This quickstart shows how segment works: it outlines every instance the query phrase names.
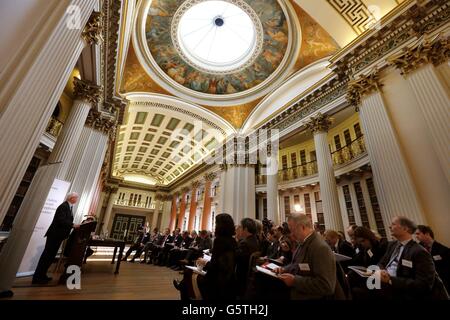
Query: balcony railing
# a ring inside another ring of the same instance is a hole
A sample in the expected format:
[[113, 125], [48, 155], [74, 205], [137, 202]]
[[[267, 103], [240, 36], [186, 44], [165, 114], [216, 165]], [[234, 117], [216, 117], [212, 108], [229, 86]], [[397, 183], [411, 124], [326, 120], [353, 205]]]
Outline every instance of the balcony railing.
[[332, 154], [332, 158], [334, 165], [341, 165], [347, 163], [356, 158], [366, 153], [366, 149], [364, 140], [362, 135], [349, 144], [345, 146], [340, 149], [333, 152]]
[[[354, 140], [348, 145], [336, 151], [331, 154], [334, 166], [338, 166], [343, 165], [366, 154], [366, 148], [363, 136], [361, 136]], [[278, 182], [290, 181], [305, 177], [311, 176], [318, 173], [317, 164], [316, 160], [308, 163], [294, 167], [279, 170], [278, 175]], [[256, 175], [256, 185], [263, 185], [267, 183], [267, 175]]]
[[[314, 175], [318, 173], [317, 166], [317, 161], [312, 161], [307, 163], [297, 166], [280, 170], [278, 172], [278, 182], [288, 181]], [[263, 184], [267, 183], [267, 175], [256, 175], [256, 185]]]
[[144, 202], [137, 202], [126, 200], [119, 200], [119, 199], [115, 201], [115, 205], [119, 205], [122, 206], [139, 208], [148, 209], [155, 209], [155, 203], [153, 203], [153, 202], [149, 204], [148, 202], [147, 204]]
[[58, 137], [60, 133], [63, 126], [63, 123], [55, 118], [53, 117], [52, 116], [47, 126], [46, 131], [48, 133], [52, 136], [56, 138]]

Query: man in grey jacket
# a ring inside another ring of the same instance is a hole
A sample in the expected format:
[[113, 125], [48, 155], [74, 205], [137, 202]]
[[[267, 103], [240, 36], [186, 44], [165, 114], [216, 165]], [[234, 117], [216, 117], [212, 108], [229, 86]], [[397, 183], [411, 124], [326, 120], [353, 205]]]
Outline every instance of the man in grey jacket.
[[334, 256], [330, 248], [324, 240], [314, 231], [311, 220], [304, 214], [298, 215], [294, 215], [289, 218], [289, 227], [293, 236], [299, 245], [290, 264], [282, 268], [277, 269], [280, 279], [289, 287], [291, 287], [291, 299], [299, 299], [303, 300], [312, 299], [324, 299], [334, 296], [336, 285], [336, 264]]

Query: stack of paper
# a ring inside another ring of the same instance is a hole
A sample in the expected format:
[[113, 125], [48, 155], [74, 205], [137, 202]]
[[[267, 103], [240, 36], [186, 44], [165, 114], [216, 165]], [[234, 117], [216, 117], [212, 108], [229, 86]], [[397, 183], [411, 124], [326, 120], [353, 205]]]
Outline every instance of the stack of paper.
[[362, 277], [370, 277], [374, 272], [369, 270], [365, 267], [359, 266], [349, 266], [348, 268], [352, 270]]
[[261, 272], [273, 277], [278, 278], [278, 275], [270, 270], [267, 269], [259, 266], [256, 266], [257, 271]]
[[347, 261], [352, 259], [351, 257], [347, 256], [334, 252], [335, 258], [337, 263], [338, 262]]

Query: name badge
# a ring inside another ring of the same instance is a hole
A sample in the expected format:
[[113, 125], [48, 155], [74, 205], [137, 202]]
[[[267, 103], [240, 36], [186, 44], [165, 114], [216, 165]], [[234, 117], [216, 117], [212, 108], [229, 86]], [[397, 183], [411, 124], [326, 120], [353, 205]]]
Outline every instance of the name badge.
[[433, 255], [433, 260], [438, 261], [442, 260], [442, 257], [439, 255], [435, 255], [434, 257]]
[[355, 251], [356, 255], [357, 254], [360, 252], [359, 248], [356, 248]]
[[402, 265], [406, 267], [411, 268], [413, 267], [413, 265], [412, 261], [406, 260], [407, 259], [402, 259]]
[[370, 248], [367, 252], [367, 254], [368, 254], [370, 258], [372, 258], [374, 254], [372, 252]]
[[310, 271], [310, 268], [308, 263], [300, 263], [299, 265], [300, 271]]

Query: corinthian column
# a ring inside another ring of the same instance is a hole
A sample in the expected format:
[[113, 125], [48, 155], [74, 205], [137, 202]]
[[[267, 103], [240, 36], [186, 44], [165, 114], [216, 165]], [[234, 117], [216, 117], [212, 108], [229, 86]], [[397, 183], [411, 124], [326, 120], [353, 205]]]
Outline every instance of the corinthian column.
[[327, 134], [331, 121], [329, 117], [320, 113], [316, 116], [311, 118], [310, 122], [307, 125], [313, 133], [317, 160], [319, 180], [324, 213], [325, 224], [325, 228], [339, 231], [343, 231], [343, 223], [340, 209], [339, 200], [333, 165], [327, 139]]
[[196, 200], [197, 190], [199, 185], [199, 181], [195, 181], [192, 183], [191, 200], [189, 212], [188, 229], [190, 231], [194, 230], [195, 226], [194, 221], [195, 223], [195, 218], [197, 207], [197, 198]]
[[161, 202], [161, 201], [163, 198], [164, 197], [160, 194], [156, 194], [155, 197], [155, 208], [153, 213], [152, 222], [150, 227], [153, 229], [156, 227], [157, 227], [157, 223], [160, 210]]
[[91, 108], [97, 106], [97, 105], [101, 98], [102, 88], [91, 83], [74, 78], [74, 95], [75, 99], [70, 113], [57, 140], [54, 148], [49, 158], [48, 162], [51, 163], [62, 162], [60, 169], [57, 174], [57, 178], [64, 179], [66, 174], [77, 143], [80, 137], [89, 112]]
[[381, 85], [378, 76], [375, 72], [367, 76], [363, 76], [349, 84], [348, 99], [352, 105], [359, 106], [359, 115], [363, 130], [366, 144], [374, 178], [375, 187], [386, 229], [389, 224], [395, 216], [406, 216], [419, 224], [425, 223], [424, 215], [408, 168], [403, 155], [395, 132], [385, 106], [381, 91]]
[[185, 215], [186, 207], [186, 196], [189, 190], [186, 186], [185, 188], [182, 189], [181, 194], [181, 199], [180, 210], [178, 216], [178, 222], [177, 227], [180, 228], [181, 231], [183, 231], [183, 224]]
[[204, 199], [202, 216], [201, 223], [201, 229], [204, 230], [211, 230], [212, 223], [211, 218], [211, 187], [212, 181], [216, 178], [216, 174], [214, 173], [209, 173], [204, 176], [205, 181], [204, 192]]
[[432, 141], [433, 148], [439, 160], [442, 170], [450, 183], [450, 132], [449, 128], [450, 118], [450, 99], [447, 91], [435, 68], [437, 66], [448, 61], [448, 54], [450, 43], [449, 38], [442, 39], [438, 37], [434, 39], [420, 39], [418, 43], [411, 47], [404, 50], [399, 54], [389, 59], [391, 63], [397, 67], [405, 77], [410, 86], [413, 91], [426, 124]]
[[[0, 178], [0, 222], [4, 218], [16, 191], [44, 132], [53, 111], [61, 95], [73, 69], [81, 53], [87, 42], [82, 36], [83, 30], [82, 26], [86, 24], [98, 0], [73, 0], [71, 1], [56, 1], [52, 11], [46, 18], [43, 27], [37, 31], [35, 39], [27, 49], [26, 54], [20, 58], [20, 64], [11, 64], [0, 76], [0, 144], [4, 150], [9, 151], [0, 153], [0, 167], [2, 171]], [[73, 21], [73, 11], [69, 8], [77, 8], [77, 22], [81, 27], [69, 27], [69, 21]]]
[[172, 197], [171, 209], [170, 218], [169, 228], [172, 232], [174, 230], [176, 226], [177, 204], [177, 199], [179, 195], [180, 194], [175, 193]]
[[113, 206], [116, 199], [116, 194], [118, 190], [118, 187], [108, 186], [105, 187], [105, 192], [110, 194], [109, 195], [108, 201], [103, 220], [102, 231], [103, 234], [108, 234], [109, 237], [111, 233], [111, 230], [108, 230], [109, 220], [110, 222]]
[[73, 207], [74, 215], [74, 221], [79, 222], [82, 220], [83, 216], [87, 214], [89, 210], [89, 204], [95, 190], [95, 184], [100, 174], [106, 151], [109, 134], [114, 134], [114, 121], [104, 117], [98, 112], [91, 110], [85, 125], [83, 129], [71, 160], [66, 174], [64, 180], [71, 182], [71, 192], [77, 192], [80, 196], [80, 201]]

